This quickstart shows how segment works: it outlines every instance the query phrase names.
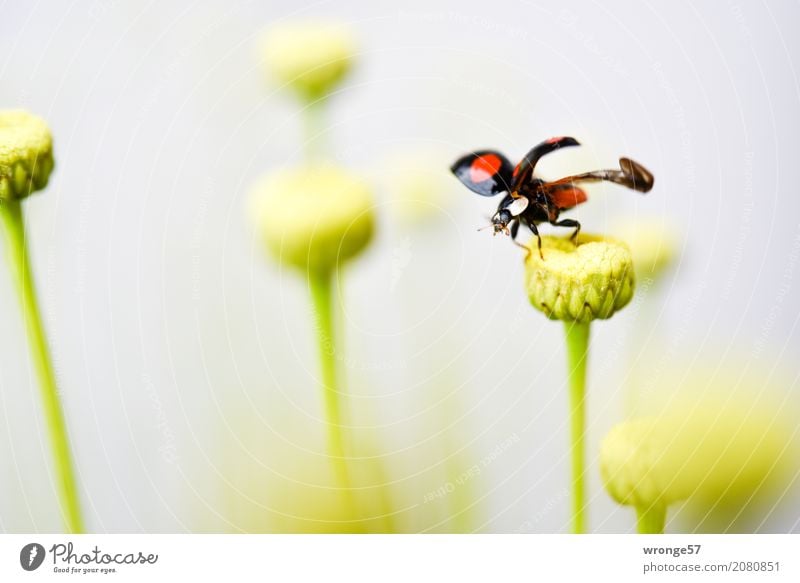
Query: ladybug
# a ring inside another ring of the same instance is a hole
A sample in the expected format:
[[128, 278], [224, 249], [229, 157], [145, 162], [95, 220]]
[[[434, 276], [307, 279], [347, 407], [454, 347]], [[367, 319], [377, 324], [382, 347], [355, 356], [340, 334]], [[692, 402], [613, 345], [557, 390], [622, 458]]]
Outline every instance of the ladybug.
[[538, 239], [539, 253], [543, 260], [541, 238], [537, 226], [545, 222], [555, 226], [575, 227], [571, 239], [575, 241], [582, 225], [575, 219], [559, 219], [560, 213], [586, 201], [588, 196], [576, 183], [585, 182], [610, 181], [643, 193], [650, 191], [654, 183], [654, 177], [648, 170], [633, 160], [624, 157], [619, 159], [620, 170], [598, 170], [570, 176], [553, 181], [546, 181], [534, 176], [534, 168], [541, 157], [560, 148], [581, 145], [573, 137], [555, 137], [544, 141], [531, 149], [514, 168], [504, 155], [494, 150], [481, 150], [466, 155], [458, 159], [451, 167], [451, 171], [469, 189], [482, 196], [491, 197], [504, 193], [490, 224], [496, 234], [502, 232], [510, 236], [517, 246], [529, 249], [515, 241], [521, 223], [526, 225]]

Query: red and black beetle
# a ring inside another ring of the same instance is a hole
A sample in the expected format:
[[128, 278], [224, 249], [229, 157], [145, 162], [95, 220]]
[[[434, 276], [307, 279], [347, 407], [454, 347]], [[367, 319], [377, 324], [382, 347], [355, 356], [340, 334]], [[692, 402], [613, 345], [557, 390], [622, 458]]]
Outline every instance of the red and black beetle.
[[601, 170], [583, 173], [548, 182], [533, 176], [534, 168], [541, 157], [562, 147], [579, 146], [579, 142], [571, 137], [554, 137], [543, 142], [531, 149], [515, 168], [502, 153], [491, 150], [477, 151], [459, 158], [450, 169], [460, 181], [471, 190], [482, 196], [490, 197], [506, 192], [492, 218], [492, 224], [495, 234], [501, 232], [511, 236], [515, 243], [520, 223], [524, 224], [537, 236], [540, 256], [542, 256], [541, 241], [537, 225], [544, 222], [557, 226], [574, 227], [573, 240], [578, 236], [581, 226], [578, 221], [571, 219], [558, 220], [560, 212], [570, 209], [587, 200], [586, 192], [575, 185], [580, 182], [610, 181], [643, 193], [650, 191], [654, 182], [654, 177], [647, 169], [629, 158], [619, 158], [620, 170]]

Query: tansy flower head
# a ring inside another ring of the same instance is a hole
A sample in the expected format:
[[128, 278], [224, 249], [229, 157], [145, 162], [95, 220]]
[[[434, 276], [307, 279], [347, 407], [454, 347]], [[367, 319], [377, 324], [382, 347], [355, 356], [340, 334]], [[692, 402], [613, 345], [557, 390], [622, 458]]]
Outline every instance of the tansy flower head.
[[673, 230], [666, 224], [664, 219], [636, 217], [620, 224], [613, 231], [614, 235], [624, 242], [630, 247], [637, 276], [641, 281], [645, 278], [656, 278], [673, 264], [676, 255], [678, 244]]
[[321, 21], [288, 23], [275, 26], [267, 31], [262, 41], [261, 50], [263, 62], [269, 73], [279, 81], [291, 87], [305, 99], [314, 101], [331, 92], [350, 70], [356, 49], [354, 34], [348, 26], [342, 23]]
[[601, 473], [607, 490], [618, 503], [634, 506], [639, 510], [666, 506], [677, 501], [689, 500], [711, 512], [725, 505], [738, 507], [753, 500], [756, 494], [773, 490], [797, 470], [797, 451], [790, 425], [780, 411], [773, 408], [762, 398], [753, 398], [740, 390], [735, 396], [712, 393], [676, 396], [671, 399], [668, 407], [660, 414], [619, 424], [610, 431], [601, 446]]
[[261, 179], [253, 189], [251, 199], [251, 214], [266, 246], [278, 259], [300, 268], [316, 271], [327, 271], [358, 254], [370, 241], [374, 230], [373, 196], [367, 184], [360, 178], [338, 167], [326, 165], [309, 165], [273, 172]]
[[601, 474], [608, 493], [620, 504], [638, 507], [649, 507], [655, 505], [666, 505], [681, 498], [685, 493], [678, 494], [671, 488], [673, 476], [663, 468], [669, 462], [665, 457], [665, 447], [670, 441], [670, 436], [664, 433], [664, 426], [655, 418], [648, 417], [633, 420], [617, 425], [606, 435], [601, 447]]
[[440, 171], [448, 154], [431, 147], [422, 147], [411, 150], [398, 151], [386, 157], [375, 172], [375, 181], [380, 181], [381, 189], [389, 195], [389, 208], [396, 219], [406, 226], [417, 226], [428, 222], [441, 220], [443, 212], [448, 212], [452, 209], [453, 187], [452, 181]]
[[585, 323], [597, 319], [607, 319], [627, 304], [632, 297], [634, 289], [634, 276], [631, 252], [626, 245], [616, 240], [596, 235], [580, 234], [577, 239], [577, 245], [567, 238], [548, 236], [542, 237], [542, 249], [544, 260], [538, 255], [535, 237], [530, 244], [531, 251], [526, 261], [527, 290], [531, 304], [550, 318], [559, 320]]
[[51, 133], [45, 121], [39, 117], [22, 110], [0, 111], [0, 204], [5, 200], [18, 200], [26, 197], [33, 192], [45, 188], [54, 166]]

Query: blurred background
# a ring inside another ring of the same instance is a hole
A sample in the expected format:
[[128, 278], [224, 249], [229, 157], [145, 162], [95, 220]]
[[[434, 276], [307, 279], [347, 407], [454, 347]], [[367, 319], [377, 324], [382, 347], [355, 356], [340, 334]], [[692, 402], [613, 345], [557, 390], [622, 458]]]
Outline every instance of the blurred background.
[[[336, 162], [368, 177], [374, 187], [379, 221], [376, 241], [348, 270], [343, 302], [352, 430], [365, 479], [379, 485], [395, 531], [562, 532], [568, 530], [569, 473], [566, 383], [562, 327], [530, 309], [523, 285], [522, 253], [505, 238], [478, 232], [497, 202], [469, 194], [447, 171], [455, 157], [480, 147], [503, 150], [513, 161], [549, 135], [574, 135], [584, 146], [547, 156], [537, 170], [548, 178], [615, 165], [621, 154], [642, 162], [656, 175], [655, 189], [645, 197], [615, 186], [589, 185], [590, 202], [570, 214], [589, 232], [612, 233], [639, 223], [647, 233], [667, 233], [671, 265], [613, 320], [594, 324], [588, 390], [591, 530], [626, 533], [633, 529], [631, 510], [616, 505], [602, 490], [595, 457], [603, 435], [626, 415], [625, 394], [630, 382], [703, 388], [745, 385], [796, 420], [798, 409], [800, 206], [796, 180], [800, 110], [798, 3], [784, 2], [659, 3], [412, 1], [394, 5], [357, 1], [304, 3], [283, 1], [111, 2], [5, 3], [0, 22], [0, 108], [25, 108], [46, 118], [54, 132], [56, 167], [48, 189], [26, 202], [34, 266], [77, 462], [89, 530], [103, 532], [213, 532], [337, 530], [326, 475], [315, 344], [305, 281], [267, 258], [246, 214], [247, 191], [259, 175], [300, 161], [304, 141], [298, 103], [268, 80], [259, 63], [258, 43], [265, 27], [294, 19], [334, 18], [352, 26], [360, 46], [353, 71], [330, 101], [324, 132]], [[60, 531], [61, 525], [48, 471], [49, 455], [21, 323], [6, 270], [1, 271], [0, 327], [0, 531]], [[748, 524], [725, 528], [800, 533], [800, 499], [795, 475]], [[671, 529], [704, 527], [679, 510]]]

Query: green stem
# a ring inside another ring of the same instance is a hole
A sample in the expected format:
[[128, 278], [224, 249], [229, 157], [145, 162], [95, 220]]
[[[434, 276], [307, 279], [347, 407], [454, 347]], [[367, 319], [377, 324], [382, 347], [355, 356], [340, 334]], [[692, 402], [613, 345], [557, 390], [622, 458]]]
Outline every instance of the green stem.
[[309, 283], [315, 312], [321, 375], [323, 399], [327, 428], [328, 451], [333, 467], [337, 485], [341, 490], [349, 510], [353, 510], [351, 484], [345, 454], [345, 443], [342, 419], [342, 409], [341, 394], [338, 388], [335, 342], [335, 328], [333, 318], [333, 272], [309, 274]]
[[80, 533], [84, 530], [68, 435], [40, 313], [26, 245], [25, 226], [20, 201], [0, 201], [0, 213], [6, 234], [8, 261], [18, 294], [34, 366], [38, 377], [45, 418], [54, 459], [62, 517], [69, 533]]
[[324, 137], [324, 118], [326, 99], [322, 98], [311, 102], [304, 108], [303, 113], [305, 149], [305, 157], [307, 162], [316, 162], [323, 158], [326, 151], [326, 147]]
[[637, 532], [641, 534], [663, 534], [666, 520], [666, 507], [662, 504], [655, 504], [650, 506], [641, 508], [636, 508], [637, 516]]
[[586, 533], [585, 479], [585, 447], [584, 443], [585, 431], [585, 401], [586, 371], [589, 343], [590, 323], [565, 322], [568, 374], [570, 386], [569, 390], [570, 398], [571, 469], [572, 479], [572, 531], [577, 534]]

